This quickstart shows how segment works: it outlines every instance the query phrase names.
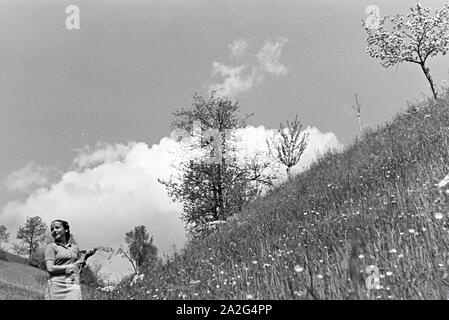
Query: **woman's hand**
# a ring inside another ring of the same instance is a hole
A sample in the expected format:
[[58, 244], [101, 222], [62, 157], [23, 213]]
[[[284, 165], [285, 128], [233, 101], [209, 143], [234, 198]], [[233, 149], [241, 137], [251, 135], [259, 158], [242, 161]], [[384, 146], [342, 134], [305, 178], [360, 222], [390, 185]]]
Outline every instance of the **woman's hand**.
[[67, 265], [66, 268], [66, 274], [69, 275], [79, 273], [79, 271], [80, 269], [78, 264], [72, 263], [74, 264]]
[[80, 259], [76, 261], [73, 264], [79, 268], [80, 269], [85, 266], [86, 262], [85, 259]]

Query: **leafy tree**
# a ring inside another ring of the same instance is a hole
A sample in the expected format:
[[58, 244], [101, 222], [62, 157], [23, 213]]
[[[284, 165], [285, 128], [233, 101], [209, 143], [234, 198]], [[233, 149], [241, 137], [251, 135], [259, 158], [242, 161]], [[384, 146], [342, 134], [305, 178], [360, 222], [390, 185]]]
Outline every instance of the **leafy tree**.
[[7, 228], [3, 225], [0, 225], [0, 249], [2, 246], [3, 242], [8, 242], [9, 240], [9, 236], [11, 235], [7, 232]]
[[34, 217], [28, 217], [24, 226], [20, 227], [17, 233], [17, 238], [25, 243], [28, 247], [28, 253], [30, 259], [33, 252], [37, 252], [39, 245], [40, 241], [43, 241], [46, 235], [46, 232], [48, 228], [46, 224], [38, 215]]
[[208, 101], [200, 96], [194, 94], [194, 102], [190, 107], [177, 110], [174, 114], [173, 128], [181, 132], [182, 141], [186, 146], [184, 157], [177, 168], [180, 174], [167, 181], [159, 181], [166, 186], [169, 196], [175, 201], [183, 203], [183, 219], [192, 236], [203, 236], [215, 228], [218, 223], [222, 222], [240, 210], [259, 193], [262, 185], [270, 185], [272, 178], [265, 172], [269, 164], [253, 159], [244, 159], [238, 149], [236, 131], [245, 127], [247, 119], [252, 115], [247, 115], [243, 118], [239, 116], [239, 108], [238, 103], [224, 97], [217, 97], [213, 91]]
[[117, 252], [127, 259], [131, 264], [136, 274], [146, 273], [145, 272], [148, 268], [153, 267], [157, 260], [157, 247], [153, 243], [153, 236], [150, 237], [144, 225], [140, 225], [142, 226], [137, 226], [132, 230], [125, 234], [125, 241], [127, 246], [126, 248], [120, 247]]
[[267, 142], [270, 152], [275, 159], [286, 167], [287, 176], [291, 178], [291, 168], [297, 164], [306, 148], [307, 147], [309, 134], [307, 133], [301, 133], [302, 129], [302, 125], [298, 119], [297, 114], [294, 120], [291, 124], [288, 120], [285, 127], [281, 122], [277, 136], [271, 139], [267, 139]]
[[387, 68], [402, 62], [408, 62], [418, 64], [429, 82], [434, 98], [438, 98], [429, 69], [426, 64], [429, 58], [435, 56], [440, 53], [445, 55], [449, 49], [449, 4], [446, 3], [440, 10], [435, 11], [435, 16], [430, 15], [430, 8], [424, 8], [418, 1], [415, 6], [410, 8], [411, 12], [405, 16], [403, 15], [397, 15], [390, 19], [391, 24], [391, 28], [386, 27], [387, 16], [378, 21], [377, 25], [374, 27], [364, 21], [363, 25], [367, 33], [367, 53], [372, 57], [380, 60], [381, 65]]

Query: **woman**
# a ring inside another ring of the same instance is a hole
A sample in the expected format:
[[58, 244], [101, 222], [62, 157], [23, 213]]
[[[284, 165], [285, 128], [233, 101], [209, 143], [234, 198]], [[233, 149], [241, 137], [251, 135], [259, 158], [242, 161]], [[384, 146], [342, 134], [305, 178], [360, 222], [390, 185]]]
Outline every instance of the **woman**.
[[82, 300], [80, 284], [80, 270], [85, 263], [86, 255], [81, 255], [77, 246], [70, 237], [70, 230], [68, 222], [61, 220], [54, 220], [51, 224], [51, 233], [54, 239], [54, 243], [50, 243], [47, 247], [45, 253], [45, 258], [47, 270], [50, 276], [48, 283], [48, 289], [46, 293], [46, 299], [51, 300]]

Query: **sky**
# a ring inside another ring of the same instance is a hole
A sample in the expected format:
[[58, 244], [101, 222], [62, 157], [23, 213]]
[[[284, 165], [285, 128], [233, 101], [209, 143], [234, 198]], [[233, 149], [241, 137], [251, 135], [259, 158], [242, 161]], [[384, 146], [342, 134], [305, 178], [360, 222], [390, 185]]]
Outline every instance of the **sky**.
[[[171, 137], [173, 112], [192, 103], [195, 92], [206, 97], [213, 88], [218, 94], [231, 96], [239, 102], [241, 113], [254, 113], [244, 135], [251, 146], [247, 148], [248, 153], [264, 149], [266, 138], [282, 123], [297, 115], [312, 138], [297, 171], [304, 169], [328, 148], [342, 148], [352, 142], [358, 133], [358, 121], [351, 110], [356, 92], [362, 107], [362, 120], [365, 125], [374, 127], [392, 119], [397, 113], [406, 110], [407, 103], [431, 94], [424, 75], [415, 65], [404, 64], [386, 69], [366, 53], [366, 36], [361, 24], [367, 18], [366, 7], [376, 4], [382, 16], [406, 12], [417, 0], [312, 0], [292, 1], [146, 0], [116, 0], [62, 1], [0, 0], [0, 224], [5, 224], [15, 240], [15, 232], [28, 216], [39, 215], [49, 222], [55, 218], [67, 219], [81, 247], [116, 246], [124, 241], [124, 233], [141, 223], [146, 226], [161, 252], [170, 252], [173, 245], [181, 248], [185, 241], [184, 226], [180, 219], [181, 205], [171, 202], [164, 188], [156, 180], [173, 174], [172, 162], [179, 156], [179, 147]], [[449, 62], [446, 56], [437, 56], [430, 61], [429, 67], [435, 83], [440, 87], [448, 78]], [[77, 5], [80, 11], [80, 30], [67, 30], [67, 5]], [[445, 1], [429, 0], [421, 3], [434, 9], [441, 7]], [[119, 262], [109, 270], [125, 272]]]

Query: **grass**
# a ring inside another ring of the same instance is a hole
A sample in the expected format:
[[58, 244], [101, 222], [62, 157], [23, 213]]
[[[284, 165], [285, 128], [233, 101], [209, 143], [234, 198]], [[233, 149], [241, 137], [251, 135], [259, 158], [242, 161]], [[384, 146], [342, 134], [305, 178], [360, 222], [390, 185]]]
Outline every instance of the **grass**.
[[36, 268], [27, 265], [20, 262], [2, 261], [0, 264], [0, 300], [11, 300], [15, 299], [24, 300], [35, 300], [44, 298], [44, 287], [46, 276], [45, 272]]
[[[449, 173], [449, 94], [443, 98], [436, 101], [428, 100], [409, 106], [408, 110], [383, 126], [369, 130], [341, 153], [331, 152], [323, 156], [308, 170], [281, 185], [250, 205], [234, 219], [203, 240], [191, 240], [181, 252], [170, 257], [167, 263], [161, 264], [149, 271], [145, 278], [131, 285], [128, 277], [111, 292], [104, 292], [104, 298], [113, 299], [449, 299], [449, 190], [434, 186]], [[379, 270], [378, 278], [374, 278], [369, 269]], [[377, 280], [374, 286], [367, 286], [367, 280]]]

